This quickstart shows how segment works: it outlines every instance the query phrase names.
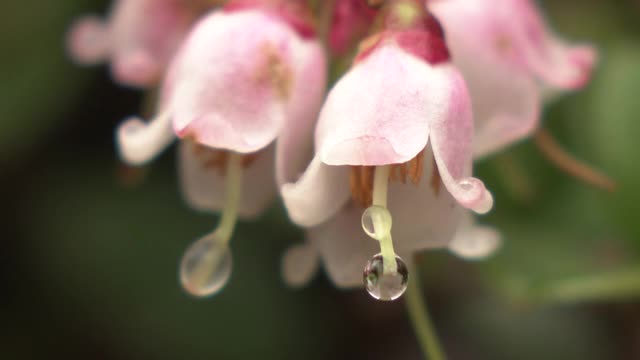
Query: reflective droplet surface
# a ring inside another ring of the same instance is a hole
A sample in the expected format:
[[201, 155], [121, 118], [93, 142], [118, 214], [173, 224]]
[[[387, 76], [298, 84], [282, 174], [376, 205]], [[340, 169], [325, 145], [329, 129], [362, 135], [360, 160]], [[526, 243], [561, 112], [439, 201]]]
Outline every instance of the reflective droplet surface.
[[388, 274], [383, 273], [383, 256], [380, 253], [369, 260], [364, 270], [363, 276], [364, 284], [369, 294], [376, 299], [384, 301], [391, 301], [397, 299], [406, 291], [408, 283], [408, 271], [405, 263], [400, 257], [396, 256], [397, 268], [395, 272]]
[[225, 242], [217, 241], [215, 237], [211, 236], [207, 236], [198, 240], [191, 245], [183, 255], [180, 266], [180, 280], [183, 287], [190, 294], [197, 297], [203, 297], [212, 295], [220, 290], [228, 281], [230, 277], [232, 268], [232, 258], [230, 250]]
[[362, 227], [367, 235], [377, 240], [380, 240], [390, 233], [392, 225], [392, 217], [387, 208], [375, 205], [366, 209], [361, 218]]

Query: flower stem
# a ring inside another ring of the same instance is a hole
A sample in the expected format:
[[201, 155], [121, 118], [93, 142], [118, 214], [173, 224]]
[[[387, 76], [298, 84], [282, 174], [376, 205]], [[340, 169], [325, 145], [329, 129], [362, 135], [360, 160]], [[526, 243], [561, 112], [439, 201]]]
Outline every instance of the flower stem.
[[230, 152], [226, 170], [226, 192], [225, 207], [220, 222], [216, 231], [220, 237], [226, 242], [230, 240], [236, 224], [241, 193], [242, 171], [242, 155], [236, 153]]
[[[379, 166], [375, 168], [372, 199], [372, 205], [381, 207], [386, 209], [387, 205], [387, 200], [389, 176], [391, 168], [388, 164], [384, 166]], [[397, 265], [396, 256], [393, 244], [391, 233], [387, 233], [379, 240], [381, 251], [383, 258], [383, 270], [384, 274], [395, 274], [397, 271]], [[374, 219], [374, 221], [381, 221], [381, 219]]]
[[578, 179], [595, 187], [609, 191], [614, 191], [616, 188], [616, 182], [604, 174], [577, 159], [565, 151], [551, 135], [546, 129], [540, 128], [534, 135], [534, 141], [539, 149], [555, 166]]
[[600, 273], [561, 280], [551, 283], [536, 292], [541, 302], [554, 303], [574, 303], [592, 301], [604, 301], [637, 299], [640, 295], [640, 266], [632, 266], [632, 267], [617, 269], [604, 273]]
[[409, 267], [409, 273], [411, 277], [405, 296], [405, 300], [409, 317], [423, 352], [427, 359], [432, 360], [442, 360], [446, 359], [438, 338], [427, 310], [427, 305], [424, 299], [420, 284], [419, 269], [412, 263]]

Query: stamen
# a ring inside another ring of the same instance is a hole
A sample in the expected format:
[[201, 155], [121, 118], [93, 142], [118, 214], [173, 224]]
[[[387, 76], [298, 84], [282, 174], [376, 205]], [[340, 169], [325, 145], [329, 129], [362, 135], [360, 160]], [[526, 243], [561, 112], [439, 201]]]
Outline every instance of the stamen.
[[[374, 167], [370, 166], [356, 166], [352, 167], [350, 179], [350, 187], [353, 200], [363, 208], [367, 208], [372, 204], [373, 182], [373, 175]], [[389, 182], [399, 182], [406, 184], [408, 178], [414, 185], [418, 185], [422, 178], [424, 169], [424, 152], [422, 151], [408, 162], [390, 165]]]
[[442, 183], [442, 180], [439, 171], [439, 170], [434, 158], [433, 162], [432, 171], [431, 181], [430, 179], [431, 186], [434, 191], [435, 194], [438, 195], [440, 191]]
[[365, 267], [363, 279], [368, 292], [376, 299], [387, 301], [394, 300], [401, 296], [406, 289], [408, 280], [408, 273], [404, 262], [395, 253], [391, 234], [392, 218], [387, 208], [387, 198], [389, 178], [392, 166], [376, 166], [373, 181], [372, 206], [366, 209], [362, 217], [363, 230], [371, 237], [379, 241], [380, 245], [380, 253], [372, 258]]
[[226, 284], [231, 274], [232, 262], [228, 244], [232, 236], [237, 220], [238, 209], [241, 193], [242, 171], [243, 156], [236, 153], [228, 153], [226, 164], [226, 197], [225, 206], [218, 227], [212, 232], [193, 243], [187, 250], [182, 258], [180, 268], [180, 278], [182, 285], [186, 291], [195, 296], [202, 297], [216, 293]]
[[563, 149], [546, 129], [541, 128], [534, 134], [534, 139], [535, 143], [542, 153], [556, 166], [570, 175], [586, 183], [601, 189], [613, 192], [616, 188], [616, 183], [611, 178], [577, 159]]

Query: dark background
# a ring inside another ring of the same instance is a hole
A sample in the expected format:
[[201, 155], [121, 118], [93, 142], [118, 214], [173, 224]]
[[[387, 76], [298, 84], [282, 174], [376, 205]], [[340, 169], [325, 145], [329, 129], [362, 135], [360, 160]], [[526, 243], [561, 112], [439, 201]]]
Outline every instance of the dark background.
[[[204, 300], [193, 300], [179, 288], [176, 265], [188, 243], [211, 228], [217, 219], [188, 209], [179, 195], [173, 150], [146, 169], [127, 169], [116, 160], [113, 139], [114, 127], [127, 115], [139, 113], [144, 94], [112, 84], [105, 67], [85, 68], [73, 66], [64, 53], [64, 34], [73, 19], [88, 12], [104, 13], [108, 1], [67, 0], [61, 1], [21, 0], [0, 3], [0, 194], [4, 211], [0, 251], [0, 359], [64, 358], [81, 359], [419, 359], [420, 352], [401, 303], [377, 304], [363, 290], [339, 291], [321, 274], [307, 289], [289, 290], [279, 278], [279, 258], [286, 246], [302, 239], [303, 233], [288, 223], [280, 204], [256, 222], [241, 222], [233, 242], [235, 268], [231, 282], [220, 295]], [[477, 173], [495, 193], [496, 210], [483, 221], [501, 228], [506, 242], [500, 254], [483, 263], [465, 263], [441, 251], [421, 255], [427, 299], [448, 353], [454, 359], [640, 359], [640, 231], [640, 169], [637, 137], [640, 133], [640, 5], [639, 1], [566, 0], [542, 2], [556, 30], [570, 39], [592, 41], [601, 49], [601, 63], [589, 88], [546, 107], [545, 124], [571, 152], [597, 166], [619, 181], [619, 190], [613, 194], [594, 189], [556, 170], [528, 140], [478, 165]]]

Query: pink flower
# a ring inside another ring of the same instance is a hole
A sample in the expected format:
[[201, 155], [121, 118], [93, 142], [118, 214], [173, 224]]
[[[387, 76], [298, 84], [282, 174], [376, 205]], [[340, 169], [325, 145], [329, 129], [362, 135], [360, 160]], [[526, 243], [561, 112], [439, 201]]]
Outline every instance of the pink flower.
[[[372, 204], [377, 208], [386, 208], [387, 183], [390, 179], [388, 191], [388, 212], [393, 215], [393, 233], [396, 251], [410, 261], [411, 252], [421, 249], [446, 246], [453, 238], [465, 207], [479, 213], [488, 213], [494, 201], [480, 180], [471, 177], [473, 124], [469, 94], [461, 74], [450, 62], [439, 24], [414, 1], [398, 1], [399, 8], [392, 7], [387, 17], [385, 31], [366, 41], [352, 69], [342, 77], [330, 92], [321, 112], [315, 135], [316, 155], [306, 171], [296, 183], [285, 184], [281, 190], [289, 215], [295, 223], [309, 228], [309, 243], [293, 249], [284, 259], [285, 278], [294, 285], [305, 281], [319, 252], [332, 279], [339, 286], [362, 285], [362, 270], [366, 262], [375, 252], [376, 243], [367, 238], [362, 230], [360, 219], [363, 209]], [[371, 236], [379, 240], [385, 261], [393, 256], [393, 247], [385, 256], [391, 237], [390, 233]], [[377, 224], [391, 230], [391, 217]]]
[[475, 122], [474, 153], [476, 157], [485, 156], [528, 136], [537, 128], [540, 120], [542, 103], [548, 93], [579, 89], [587, 84], [596, 60], [596, 51], [590, 46], [572, 46], [557, 38], [547, 26], [533, 0], [427, 0], [427, 6], [443, 24], [454, 63], [462, 72], [469, 87], [473, 103]]
[[192, 2], [181, 0], [115, 0], [107, 22], [94, 16], [87, 16], [80, 19], [73, 25], [68, 38], [68, 47], [73, 59], [82, 64], [93, 64], [109, 61], [113, 77], [122, 84], [140, 87], [152, 86], [159, 81], [168, 64], [190, 27], [203, 10], [202, 5], [197, 6], [198, 2]]
[[118, 130], [117, 137], [121, 157], [130, 164], [143, 164], [153, 159], [177, 137], [183, 138], [180, 145], [180, 168], [184, 196], [193, 207], [206, 211], [223, 210], [222, 221], [217, 229], [194, 243], [184, 255], [181, 271], [183, 286], [195, 296], [209, 295], [219, 290], [229, 277], [231, 262], [226, 253], [237, 215], [250, 217], [259, 214], [269, 203], [275, 193], [275, 183], [283, 184], [296, 178], [312, 156], [313, 127], [323, 99], [326, 85], [326, 61], [324, 51], [300, 3], [292, 0], [266, 0], [262, 1], [232, 1], [222, 10], [211, 13], [198, 22], [171, 63], [162, 87], [158, 115], [148, 124], [137, 118], [126, 120]]

